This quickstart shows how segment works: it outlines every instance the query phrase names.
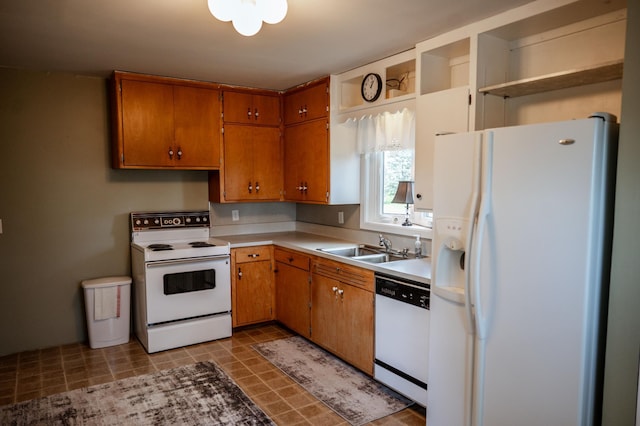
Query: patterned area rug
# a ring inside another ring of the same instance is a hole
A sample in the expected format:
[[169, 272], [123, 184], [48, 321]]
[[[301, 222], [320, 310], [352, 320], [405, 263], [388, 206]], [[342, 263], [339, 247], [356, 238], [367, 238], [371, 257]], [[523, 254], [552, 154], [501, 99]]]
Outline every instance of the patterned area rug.
[[275, 425], [261, 409], [255, 405], [241, 389], [221, 369], [211, 362], [202, 362], [195, 364], [75, 390], [51, 396], [0, 407], [0, 425], [166, 425], [170, 424], [189, 425]]
[[298, 336], [252, 345], [255, 350], [352, 425], [361, 425], [397, 412], [409, 406], [412, 402], [303, 338]]

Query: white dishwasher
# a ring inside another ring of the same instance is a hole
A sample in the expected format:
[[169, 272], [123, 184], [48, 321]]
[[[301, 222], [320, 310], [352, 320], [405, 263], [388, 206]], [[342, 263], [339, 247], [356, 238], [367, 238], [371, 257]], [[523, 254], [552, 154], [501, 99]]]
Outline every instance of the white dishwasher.
[[428, 359], [429, 325], [430, 314], [429, 309], [430, 285], [376, 273], [375, 320], [375, 355], [374, 378], [423, 406], [426, 406]]

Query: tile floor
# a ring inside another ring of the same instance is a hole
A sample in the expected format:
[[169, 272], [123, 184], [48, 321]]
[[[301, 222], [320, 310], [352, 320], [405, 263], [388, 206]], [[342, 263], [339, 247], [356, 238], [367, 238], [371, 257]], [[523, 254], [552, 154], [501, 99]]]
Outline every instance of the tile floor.
[[[285, 375], [251, 348], [252, 344], [289, 336], [291, 332], [272, 324], [238, 331], [230, 338], [152, 354], [147, 354], [139, 342], [134, 338], [127, 344], [92, 350], [85, 344], [74, 344], [0, 357], [0, 405], [8, 404], [88, 386], [184, 365], [204, 360], [212, 360], [222, 367], [249, 396], [279, 425], [348, 425], [341, 418]], [[425, 425], [424, 410], [416, 406], [376, 421], [372, 425]]]

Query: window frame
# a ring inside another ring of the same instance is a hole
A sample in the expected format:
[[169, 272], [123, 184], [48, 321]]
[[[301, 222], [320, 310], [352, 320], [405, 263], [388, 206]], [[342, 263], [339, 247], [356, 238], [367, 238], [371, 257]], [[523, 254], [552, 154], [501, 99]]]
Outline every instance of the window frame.
[[[410, 219], [414, 226], [402, 226], [405, 216], [404, 215], [382, 214], [384, 167], [383, 152], [361, 153], [360, 224], [361, 229], [385, 233], [412, 236], [418, 235], [429, 240], [432, 236], [432, 229], [415, 221], [423, 222], [416, 217], [423, 212], [415, 212], [410, 205]], [[424, 223], [429, 223], [428, 218]], [[415, 148], [414, 151], [414, 162], [415, 160]]]

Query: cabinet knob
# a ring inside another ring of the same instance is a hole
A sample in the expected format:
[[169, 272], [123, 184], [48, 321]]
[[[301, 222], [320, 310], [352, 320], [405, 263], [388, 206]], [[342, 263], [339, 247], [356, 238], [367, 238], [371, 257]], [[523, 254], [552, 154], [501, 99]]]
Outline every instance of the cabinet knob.
[[332, 289], [332, 290], [335, 294], [338, 290], [338, 287], [337, 286], [333, 286]]
[[416, 198], [420, 200], [422, 199], [422, 194], [418, 193], [417, 195], [416, 193]]
[[251, 181], [248, 184], [248, 193], [251, 194], [253, 189], [253, 187]]
[[242, 278], [243, 274], [240, 267], [239, 269], [238, 267], [238, 279], [240, 280]]
[[259, 182], [257, 182], [256, 181], [255, 186], [256, 193], [259, 192], [260, 188]]
[[250, 119], [252, 115], [251, 108], [248, 108], [247, 113], [247, 117]]
[[168, 152], [168, 154], [171, 160], [173, 158], [174, 152], [171, 148], [170, 148]]
[[290, 264], [291, 263], [295, 260], [294, 259], [293, 257], [289, 257], [287, 260], [288, 260]]
[[259, 116], [259, 113], [257, 108], [256, 107], [254, 114], [255, 119], [257, 120]]
[[182, 153], [181, 148], [178, 148], [177, 155], [179, 160], [180, 159], [181, 159], [182, 154], [183, 156], [183, 151]]
[[255, 253], [251, 254], [246, 255], [251, 258], [256, 258], [260, 256], [259, 254]]

